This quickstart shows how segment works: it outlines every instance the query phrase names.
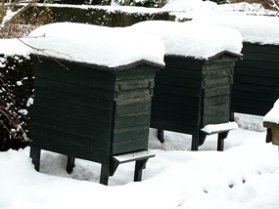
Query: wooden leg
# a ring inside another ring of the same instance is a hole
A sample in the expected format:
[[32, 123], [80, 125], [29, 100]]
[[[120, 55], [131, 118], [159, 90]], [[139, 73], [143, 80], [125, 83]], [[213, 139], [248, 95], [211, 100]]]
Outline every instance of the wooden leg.
[[39, 171], [40, 167], [40, 163], [41, 149], [31, 146], [30, 149], [30, 156], [32, 159], [32, 163], [34, 164], [35, 170]]
[[100, 183], [104, 185], [108, 185], [108, 182], [110, 170], [110, 168], [109, 170], [110, 166], [105, 164], [102, 164], [101, 169]]
[[219, 151], [223, 151], [224, 149], [224, 141], [226, 137], [227, 137], [229, 132], [227, 131], [225, 132], [223, 132], [218, 134], [217, 149]]
[[197, 151], [198, 150], [199, 142], [199, 133], [194, 133], [192, 136], [192, 140], [191, 151]]
[[142, 173], [143, 169], [145, 169], [147, 161], [149, 160], [147, 159], [143, 159], [145, 160], [140, 160], [136, 161], [135, 165], [134, 180], [136, 182], [138, 182], [142, 180]]
[[160, 129], [159, 129], [157, 131], [157, 136], [160, 142], [163, 143], [164, 143], [165, 139], [164, 141], [164, 130]]
[[75, 158], [70, 156], [67, 156], [67, 164], [66, 169], [67, 173], [70, 173], [68, 174], [72, 173], [73, 169], [75, 165]]
[[231, 111], [230, 114], [230, 121], [235, 121], [235, 117], [234, 112]]

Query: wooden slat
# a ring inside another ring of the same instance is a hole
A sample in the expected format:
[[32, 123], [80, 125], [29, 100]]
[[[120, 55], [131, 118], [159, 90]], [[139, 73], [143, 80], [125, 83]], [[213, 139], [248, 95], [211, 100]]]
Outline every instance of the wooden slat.
[[202, 88], [202, 83], [200, 79], [196, 80], [192, 78], [185, 78], [174, 77], [170, 75], [170, 76], [169, 76], [160, 75], [156, 76], [156, 83], [158, 83], [171, 86], [183, 87], [190, 88]]
[[252, 84], [256, 86], [258, 85], [273, 86], [279, 86], [278, 78], [274, 77], [271, 77], [267, 79], [264, 79], [261, 77], [251, 75], [243, 76], [245, 75], [239, 76], [240, 75], [235, 75], [235, 82], [241, 83]]
[[140, 64], [142, 65], [135, 66], [130, 70], [122, 70], [113, 72], [116, 74], [116, 80], [117, 82], [123, 80], [128, 80], [145, 79], [150, 79], [154, 78], [155, 72], [159, 70], [160, 70], [160, 68], [152, 66], [151, 66], [144, 64]]
[[163, 69], [157, 73], [156, 78], [159, 76], [170, 76], [174, 77], [190, 79], [201, 80], [201, 74], [200, 70], [189, 70], [186, 68], [180, 69], [182, 68], [172, 67], [168, 67], [164, 69]]
[[68, 70], [63, 68], [53, 61], [49, 61], [47, 62], [43, 61], [40, 65], [40, 70], [38, 70], [36, 77], [35, 86], [37, 82], [44, 82], [45, 79], [49, 79], [53, 81], [63, 81], [64, 83], [84, 85], [87, 86], [100, 87], [108, 89], [112, 89], [114, 85], [115, 76], [110, 72], [106, 71], [98, 70], [94, 68], [90, 68], [81, 66], [75, 63], [67, 64], [65, 65], [70, 68]]
[[135, 113], [127, 114], [119, 116], [116, 117], [115, 120], [114, 128], [121, 128], [133, 126], [145, 125], [149, 125], [150, 123], [150, 111], [148, 112]]
[[278, 54], [276, 54], [264, 53], [266, 54], [260, 53], [249, 52], [245, 53], [244, 54], [243, 60], [245, 61], [246, 60], [250, 60], [265, 61], [279, 63], [278, 56]]
[[161, 102], [161, 105], [164, 105], [164, 102], [169, 102], [173, 104], [183, 104], [187, 106], [188, 105], [194, 104], [195, 105], [199, 103], [200, 102], [200, 98], [196, 97], [189, 96], [185, 95], [177, 95], [169, 93], [159, 92], [158, 91], [155, 97], [154, 96], [152, 101], [157, 101], [158, 103]]
[[149, 131], [149, 124], [144, 124], [144, 125], [129, 127], [120, 128], [116, 128], [115, 127], [113, 135], [114, 134], [113, 142], [120, 142], [129, 140], [133, 140], [133, 139], [138, 137], [146, 140], [147, 142], [147, 139]]
[[184, 105], [186, 104], [176, 104], [171, 102], [165, 102], [163, 103], [157, 100], [154, 100], [152, 104], [152, 115], [154, 111], [159, 113], [163, 111], [163, 112], [167, 112], [175, 114], [179, 114], [184, 116], [188, 116], [195, 115], [196, 112], [199, 111], [199, 103], [195, 103]]
[[226, 95], [221, 95], [212, 97], [208, 97], [204, 98], [203, 103], [204, 101], [204, 106], [212, 105], [216, 105], [226, 103], [229, 101], [230, 101], [230, 94], [224, 94]]
[[[248, 67], [246, 68], [242, 66], [239, 66], [238, 69], [237, 73], [235, 74], [236, 76], [236, 80], [238, 83], [238, 78], [244, 76], [262, 77], [265, 77], [266, 79], [279, 78], [279, 63], [278, 66], [273, 69], [262, 68], [252, 67]], [[270, 64], [266, 63], [267, 66]]]
[[116, 143], [113, 143], [112, 153], [113, 155], [125, 153], [132, 152], [136, 151], [145, 150], [148, 148], [148, 141], [145, 139], [142, 140], [138, 139], [137, 140], [127, 141], [120, 142]]
[[212, 79], [207, 79], [207, 78], [203, 80], [203, 88], [209, 88], [216, 87], [220, 86], [229, 85], [231, 81], [229, 76], [225, 76], [223, 77], [216, 77]]
[[170, 86], [158, 83], [155, 83], [154, 96], [155, 97], [162, 92], [163, 93], [171, 94], [175, 95], [186, 96], [197, 97], [201, 97], [201, 89], [197, 89], [181, 87], [174, 86]]
[[151, 98], [149, 97], [143, 97], [145, 98], [141, 98], [134, 100], [120, 100], [116, 102], [116, 116], [119, 116], [127, 114], [136, 113], [146, 112], [150, 112], [151, 104]]
[[246, 52], [250, 52], [266, 54], [268, 53], [273, 54], [277, 54], [279, 57], [279, 45], [268, 45], [270, 44], [263, 45], [247, 43], [244, 43], [243, 46], [243, 53], [245, 54]]
[[152, 120], [151, 127], [153, 128], [170, 131], [182, 133], [187, 133], [191, 134], [195, 132], [199, 131], [199, 126], [192, 122], [187, 124], [188, 123], [182, 122], [178, 122], [175, 120], [166, 120], [163, 118], [156, 117], [156, 119]]
[[[109, 162], [109, 158], [110, 154], [109, 149], [110, 145], [104, 146], [100, 145], [102, 144], [97, 145], [97, 146], [93, 144], [88, 146], [84, 143], [80, 143], [84, 141], [80, 140], [76, 140], [76, 136], [75, 138], [65, 138], [66, 133], [61, 134], [54, 132], [53, 133], [51, 137], [43, 133], [37, 133], [37, 132], [33, 134], [34, 142], [32, 142], [34, 146], [37, 146], [43, 149], [56, 152], [63, 154], [68, 155], [79, 158], [93, 161], [101, 163], [104, 163]], [[64, 136], [64, 140], [58, 140], [62, 138], [63, 138]], [[81, 139], [80, 135], [77, 139]], [[101, 148], [104, 147], [104, 149]], [[52, 139], [51, 141], [49, 140]]]
[[[106, 143], [109, 143], [110, 131], [111, 128], [107, 126], [108, 127], [89, 127], [91, 126], [86, 127], [78, 126], [74, 126], [71, 124], [60, 124], [54, 125], [47, 121], [46, 123], [33, 122], [31, 127], [37, 127], [37, 130], [41, 129], [42, 130], [43, 130], [46, 135], [51, 137], [54, 132], [61, 133], [61, 139], [59, 140], [63, 140], [67, 135], [69, 136], [76, 137], [75, 140], [79, 140], [79, 136], [87, 137], [88, 140], [104, 140], [104, 138], [109, 141]], [[66, 134], [64, 138], [63, 134]]]
[[165, 59], [166, 67], [170, 67], [179, 68], [190, 70], [197, 70], [201, 71], [202, 65], [203, 67], [204, 61], [202, 60], [197, 60], [190, 58], [171, 56], [165, 56]]
[[115, 86], [115, 90], [117, 91], [128, 90], [141, 89], [145, 89], [152, 88], [154, 85], [154, 80], [150, 78], [151, 79], [146, 79], [128, 80], [123, 80], [116, 82]]
[[[58, 81], [54, 81], [47, 78], [41, 79], [43, 78], [38, 78], [38, 81], [36, 81], [35, 86], [36, 89], [43, 89], [37, 91], [42, 91], [41, 95], [47, 94], [46, 90], [49, 90], [49, 93], [54, 96], [61, 93], [68, 97], [72, 95], [73, 96], [95, 98], [105, 99], [109, 100], [113, 99], [114, 89], [105, 83], [101, 85], [90, 85], [92, 86], [69, 83]], [[55, 92], [52, 90], [55, 89]], [[103, 87], [106, 86], [108, 87]]]
[[231, 93], [231, 89], [230, 85], [225, 85], [227, 86], [219, 86], [217, 87], [204, 89], [204, 96], [207, 97], [212, 97], [222, 95], [226, 95]]
[[264, 121], [263, 124], [264, 127], [269, 128], [274, 128], [279, 129], [279, 124], [277, 123], [270, 122], [266, 121]]

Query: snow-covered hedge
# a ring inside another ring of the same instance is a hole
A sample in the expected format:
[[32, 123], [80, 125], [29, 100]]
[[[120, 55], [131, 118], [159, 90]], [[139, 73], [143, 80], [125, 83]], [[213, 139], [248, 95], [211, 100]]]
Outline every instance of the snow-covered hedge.
[[6, 150], [10, 148], [19, 148], [28, 145], [29, 132], [31, 119], [30, 109], [33, 103], [33, 85], [35, 69], [32, 61], [28, 58], [24, 56], [17, 55], [11, 56], [6, 56], [2, 54], [0, 57], [0, 115], [0, 150]]
[[[47, 5], [52, 14], [52, 22], [71, 22], [86, 23], [100, 25], [116, 27], [117, 26], [128, 26], [133, 24], [137, 22], [148, 20], [173, 20], [174, 16], [170, 15], [169, 12], [152, 8], [137, 7], [113, 6], [82, 6], [60, 5]], [[25, 19], [27, 24], [30, 18], [31, 11], [30, 13], [28, 10], [24, 13], [25, 17], [21, 19]], [[38, 7], [38, 13], [45, 8], [40, 4]]]

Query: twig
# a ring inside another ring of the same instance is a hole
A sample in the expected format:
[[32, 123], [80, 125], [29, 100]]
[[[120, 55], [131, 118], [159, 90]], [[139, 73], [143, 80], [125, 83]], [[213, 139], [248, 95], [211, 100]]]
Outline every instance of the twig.
[[67, 56], [70, 58], [72, 58], [71, 56], [66, 54], [62, 53], [52, 50], [46, 49], [42, 49], [32, 46], [29, 44], [28, 44], [22, 40], [18, 37], [17, 36], [17, 40], [18, 40], [25, 45], [29, 47], [36, 53], [36, 52], [40, 52], [46, 55], [48, 56], [46, 57], [48, 57], [54, 61], [60, 66], [66, 69], [66, 70], [70, 70], [69, 69], [66, 65], [62, 64], [59, 60], [49, 55], [46, 51], [52, 52], [60, 55]]
[[28, 9], [32, 6], [37, 2], [37, 0], [33, 0], [31, 1], [27, 4], [27, 5], [20, 9], [16, 12], [14, 14], [10, 19], [5, 21], [5, 18], [3, 18], [1, 25], [2, 27], [1, 28], [3, 29], [6, 23], [7, 24], [11, 22], [16, 18], [19, 16]]

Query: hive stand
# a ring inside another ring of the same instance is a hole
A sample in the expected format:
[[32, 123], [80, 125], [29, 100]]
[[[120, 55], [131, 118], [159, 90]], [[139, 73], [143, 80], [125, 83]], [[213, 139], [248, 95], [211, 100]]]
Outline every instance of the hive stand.
[[[197, 151], [199, 146], [199, 143], [197, 142], [201, 141], [204, 142], [207, 135], [209, 135], [218, 134], [217, 141], [217, 150], [219, 151], [223, 151], [224, 149], [224, 141], [227, 137], [229, 132], [228, 130], [221, 130], [217, 132], [208, 133], [201, 131], [198, 133], [193, 134], [192, 137], [191, 150], [193, 151]], [[160, 142], [163, 143], [164, 143], [164, 130], [157, 129], [157, 136]]]
[[[100, 183], [106, 185], [108, 185], [109, 176], [113, 176], [119, 165], [125, 163], [131, 162], [135, 162], [134, 179], [135, 182], [138, 182], [142, 180], [142, 171], [146, 168], [146, 164], [150, 157], [155, 157], [155, 154], [152, 153], [148, 151], [141, 151], [139, 152], [134, 152], [132, 153], [113, 156], [111, 161], [110, 164], [102, 164], [101, 168], [101, 172]], [[33, 163], [36, 170], [39, 171], [40, 169], [40, 165], [41, 149], [35, 147], [31, 147], [30, 154], [31, 159], [32, 157], [32, 163]], [[75, 157], [68, 156], [67, 159], [66, 171], [70, 174], [72, 172], [75, 165]]]

